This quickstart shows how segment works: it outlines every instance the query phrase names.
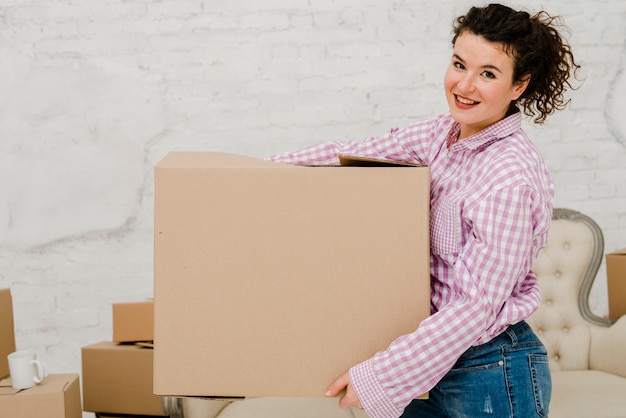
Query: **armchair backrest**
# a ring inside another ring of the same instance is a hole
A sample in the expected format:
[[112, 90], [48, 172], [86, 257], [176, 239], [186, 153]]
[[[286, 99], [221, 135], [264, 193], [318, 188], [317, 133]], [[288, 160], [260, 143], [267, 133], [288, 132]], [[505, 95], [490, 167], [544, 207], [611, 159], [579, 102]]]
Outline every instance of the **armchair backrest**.
[[601, 230], [597, 223], [587, 216], [578, 212], [566, 209], [554, 209], [547, 245], [541, 252], [533, 267], [542, 292], [540, 308], [527, 320], [547, 348], [550, 359], [551, 370], [584, 370], [589, 368], [589, 352], [592, 326], [608, 326], [611, 322], [593, 314], [589, 306], [589, 294], [602, 260], [604, 249], [604, 242]]

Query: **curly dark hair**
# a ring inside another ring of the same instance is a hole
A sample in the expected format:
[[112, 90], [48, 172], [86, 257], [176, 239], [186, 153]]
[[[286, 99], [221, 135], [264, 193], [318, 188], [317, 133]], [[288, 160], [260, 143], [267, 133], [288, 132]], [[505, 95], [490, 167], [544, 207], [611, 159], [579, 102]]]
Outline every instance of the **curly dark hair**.
[[559, 28], [563, 28], [560, 16], [550, 16], [547, 12], [542, 11], [532, 16], [524, 11], [517, 11], [499, 4], [490, 4], [484, 7], [473, 7], [464, 15], [455, 19], [452, 43], [454, 45], [459, 35], [466, 31], [484, 37], [487, 41], [502, 44], [506, 53], [513, 57], [514, 61], [513, 83], [519, 83], [530, 77], [529, 84], [523, 93], [511, 106], [520, 105], [527, 116], [534, 117], [534, 123], [542, 124], [547, 116], [566, 107], [570, 101], [564, 98], [564, 93], [569, 89], [574, 89], [569, 80], [571, 74], [575, 76], [580, 67], [575, 61], [569, 44], [564, 40], [559, 32]]

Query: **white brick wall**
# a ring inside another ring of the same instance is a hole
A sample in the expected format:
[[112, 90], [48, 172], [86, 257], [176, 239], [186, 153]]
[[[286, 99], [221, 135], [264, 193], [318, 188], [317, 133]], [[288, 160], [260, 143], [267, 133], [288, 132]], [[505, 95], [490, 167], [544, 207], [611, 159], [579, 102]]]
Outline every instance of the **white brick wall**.
[[[111, 338], [110, 303], [152, 295], [152, 167], [169, 149], [231, 151], [260, 157], [330, 139], [362, 138], [446, 109], [442, 91], [442, 76], [449, 58], [451, 20], [472, 3], [461, 0], [432, 1], [336, 0], [146, 0], [142, 1], [108, 0], [0, 0], [0, 106], [0, 286], [13, 288], [18, 347], [39, 349], [52, 372], [80, 371], [80, 346]], [[581, 88], [573, 93], [571, 108], [549, 118], [546, 126], [527, 128], [542, 150], [557, 181], [556, 205], [580, 210], [595, 218], [604, 229], [607, 252], [626, 246], [626, 111], [625, 40], [626, 3], [620, 0], [572, 1], [555, 0], [549, 4], [551, 13], [563, 15], [571, 31], [571, 42], [586, 79]], [[602, 268], [592, 302], [598, 314], [607, 312], [605, 275]], [[510, 4], [534, 10], [543, 3], [535, 0]]]

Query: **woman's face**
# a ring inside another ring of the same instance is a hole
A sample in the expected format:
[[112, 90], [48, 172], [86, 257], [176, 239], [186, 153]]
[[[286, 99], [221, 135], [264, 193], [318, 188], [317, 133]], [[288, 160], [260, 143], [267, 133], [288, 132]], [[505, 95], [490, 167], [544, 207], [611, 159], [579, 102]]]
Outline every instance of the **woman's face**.
[[462, 125], [459, 140], [474, 134], [505, 117], [511, 102], [519, 97], [526, 87], [527, 82], [513, 84], [513, 73], [514, 63], [513, 58], [505, 53], [501, 44], [489, 42], [481, 36], [465, 31], [458, 36], [454, 45], [452, 59], [444, 78], [444, 84], [449, 108], [453, 119]]

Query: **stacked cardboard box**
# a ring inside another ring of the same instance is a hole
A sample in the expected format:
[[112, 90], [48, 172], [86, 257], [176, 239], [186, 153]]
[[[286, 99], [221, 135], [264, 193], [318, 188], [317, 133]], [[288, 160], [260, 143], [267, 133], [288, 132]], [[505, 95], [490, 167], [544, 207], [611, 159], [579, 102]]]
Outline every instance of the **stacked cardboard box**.
[[9, 373], [7, 355], [14, 351], [16, 347], [15, 341], [11, 292], [7, 289], [0, 289], [0, 418], [78, 418], [82, 417], [79, 376], [75, 374], [50, 374], [39, 384], [31, 388], [20, 390], [12, 389]]
[[85, 411], [95, 412], [100, 416], [114, 416], [119, 413], [127, 417], [138, 416], [165, 416], [162, 397], [153, 394], [153, 301], [148, 301], [128, 303], [117, 303], [112, 305], [113, 317], [113, 341], [106, 341], [82, 347], [83, 401]]
[[309, 167], [280, 164], [232, 154], [197, 152], [173, 152], [155, 166], [155, 334], [154, 387], [157, 394], [179, 396], [251, 397], [262, 396], [322, 397], [326, 386], [351, 366], [386, 348], [393, 339], [415, 330], [429, 313], [429, 169], [425, 167]]
[[0, 289], [0, 379], [9, 376], [9, 369], [7, 356], [12, 352], [16, 351], [16, 347], [14, 333], [14, 325], [12, 299], [10, 289]]
[[609, 317], [613, 319], [617, 319], [626, 314], [626, 248], [625, 248], [606, 255], [607, 284], [608, 290]]
[[130, 343], [146, 341], [152, 342], [154, 339], [154, 317], [153, 313], [154, 305], [152, 300], [124, 303], [115, 303], [112, 305], [113, 327], [113, 341], [120, 343]]

